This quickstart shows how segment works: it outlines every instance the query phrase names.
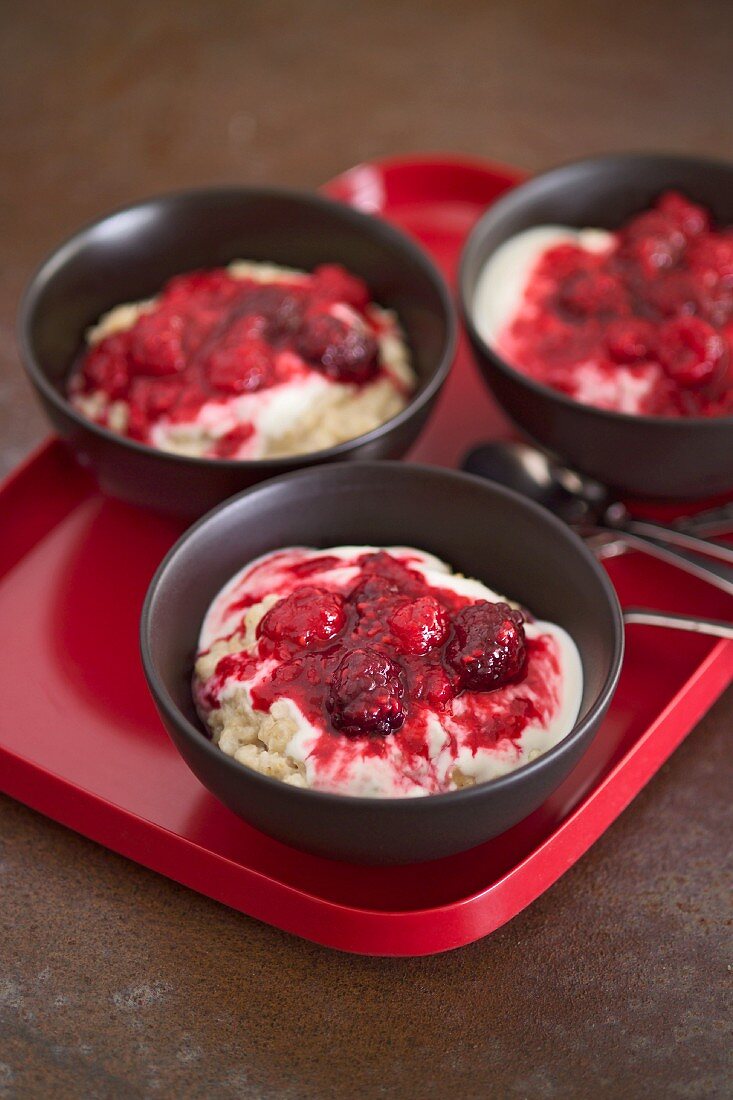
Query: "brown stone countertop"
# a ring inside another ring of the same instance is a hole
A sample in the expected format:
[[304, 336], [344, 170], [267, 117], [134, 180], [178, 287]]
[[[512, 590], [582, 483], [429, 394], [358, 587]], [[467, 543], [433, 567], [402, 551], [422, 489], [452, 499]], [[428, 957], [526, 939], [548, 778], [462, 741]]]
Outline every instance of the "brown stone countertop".
[[[447, 955], [415, 960], [370, 959], [339, 954], [275, 931], [130, 863], [11, 801], [0, 797], [0, 1097], [232, 1097], [295, 1100], [336, 1097], [465, 1098], [723, 1098], [733, 1094], [730, 1024], [731, 940], [731, 739], [733, 693], [728, 692], [607, 834], [542, 898], [494, 936]], [[312, 187], [361, 159], [416, 150], [465, 152], [536, 170], [582, 154], [615, 149], [673, 149], [733, 158], [732, 5], [576, 0], [357, 3], [164, 0], [156, 3], [29, 0], [0, 6], [0, 469], [8, 471], [47, 431], [20, 371], [12, 328], [21, 287], [45, 251], [84, 222], [123, 202], [158, 191], [209, 182], [269, 182]]]

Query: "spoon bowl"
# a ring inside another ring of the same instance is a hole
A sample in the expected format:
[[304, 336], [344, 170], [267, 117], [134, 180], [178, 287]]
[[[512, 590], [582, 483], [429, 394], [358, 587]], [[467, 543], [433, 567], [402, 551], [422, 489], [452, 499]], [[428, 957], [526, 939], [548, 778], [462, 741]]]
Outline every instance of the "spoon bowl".
[[495, 442], [483, 444], [471, 450], [464, 460], [463, 467], [467, 472], [488, 478], [513, 489], [551, 511], [566, 522], [574, 525], [598, 520], [611, 501], [607, 489], [592, 478], [558, 466], [546, 454], [535, 448], [520, 442]]
[[630, 549], [641, 549], [711, 583], [729, 594], [733, 594], [733, 548], [697, 537], [690, 529], [683, 531], [660, 524], [632, 519], [622, 502], [612, 500], [609, 490], [594, 479], [556, 464], [545, 454], [526, 444], [493, 442], [476, 447], [467, 456], [463, 464], [466, 471], [498, 482], [528, 497], [573, 526], [584, 528], [593, 527], [594, 533], [610, 530], [622, 537]]

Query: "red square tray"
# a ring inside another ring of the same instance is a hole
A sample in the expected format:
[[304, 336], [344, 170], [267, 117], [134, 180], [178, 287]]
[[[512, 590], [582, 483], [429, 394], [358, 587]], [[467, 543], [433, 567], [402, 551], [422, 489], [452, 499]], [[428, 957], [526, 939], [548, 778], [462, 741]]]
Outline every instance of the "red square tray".
[[[733, 643], [631, 627], [621, 682], [606, 721], [588, 754], [561, 788], [538, 811], [507, 834], [469, 852], [428, 865], [384, 869], [353, 866], [299, 853], [250, 828], [210, 796], [187, 769], [160, 725], [147, 692], [138, 656], [137, 621], [145, 589], [159, 560], [180, 532], [179, 524], [103, 497], [58, 441], [50, 441], [0, 487], [0, 678], [3, 704], [0, 731], [0, 789], [104, 845], [251, 916], [331, 947], [367, 954], [418, 956], [457, 947], [492, 932], [548, 888], [616, 818], [733, 678]], [[463, 159], [415, 158], [359, 166], [327, 186], [329, 194], [396, 222], [422, 240], [452, 280], [461, 242], [480, 213], [519, 178], [514, 172]], [[470, 445], [509, 430], [485, 391], [462, 344], [437, 411], [411, 457], [454, 466]], [[610, 561], [609, 570], [623, 602], [724, 617], [733, 614], [733, 602], [717, 590], [643, 556], [629, 555]]]

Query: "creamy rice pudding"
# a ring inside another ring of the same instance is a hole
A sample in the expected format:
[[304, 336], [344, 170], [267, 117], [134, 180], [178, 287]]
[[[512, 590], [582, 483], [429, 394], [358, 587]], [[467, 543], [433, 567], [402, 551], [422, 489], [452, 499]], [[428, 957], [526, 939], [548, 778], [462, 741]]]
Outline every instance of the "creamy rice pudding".
[[295, 547], [272, 553], [250, 563], [226, 584], [211, 604], [202, 627], [193, 687], [197, 708], [218, 747], [244, 765], [294, 785], [344, 794], [375, 796], [417, 796], [453, 790], [500, 776], [539, 756], [571, 731], [578, 713], [582, 688], [581, 662], [574, 642], [558, 625], [538, 621], [479, 582], [452, 572], [448, 565], [416, 548], [350, 546], [319, 550]]

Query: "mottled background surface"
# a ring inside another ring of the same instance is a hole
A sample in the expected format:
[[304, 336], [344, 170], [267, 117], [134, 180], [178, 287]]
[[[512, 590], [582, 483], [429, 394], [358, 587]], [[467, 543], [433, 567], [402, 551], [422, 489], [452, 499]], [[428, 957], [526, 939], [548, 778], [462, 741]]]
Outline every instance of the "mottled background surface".
[[[730, 742], [733, 696], [727, 695], [593, 850], [535, 905], [488, 939], [443, 957], [394, 961], [343, 956], [281, 934], [137, 867], [6, 799], [0, 799], [0, 1097], [235, 1097], [289, 1100], [330, 1097], [715, 1097], [731, 1096]], [[467, 152], [534, 169], [595, 151], [659, 148], [733, 157], [732, 7], [729, 3], [569, 2], [286, 2], [6, 3], [0, 4], [0, 470], [9, 470], [47, 431], [19, 369], [12, 328], [19, 292], [48, 247], [109, 207], [156, 191], [208, 182], [274, 182], [311, 187], [364, 158], [414, 150]]]

